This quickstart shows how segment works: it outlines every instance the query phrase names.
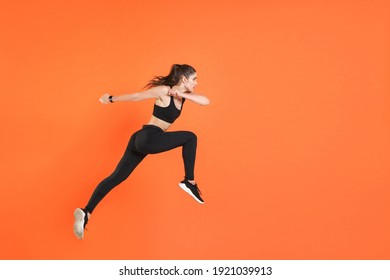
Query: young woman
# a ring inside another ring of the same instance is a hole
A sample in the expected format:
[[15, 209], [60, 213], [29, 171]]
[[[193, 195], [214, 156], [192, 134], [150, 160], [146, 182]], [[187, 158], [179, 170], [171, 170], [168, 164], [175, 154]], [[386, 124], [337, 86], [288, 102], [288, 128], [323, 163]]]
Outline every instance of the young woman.
[[175, 120], [180, 116], [185, 100], [189, 100], [201, 105], [208, 105], [209, 101], [207, 97], [200, 95], [194, 93], [194, 89], [197, 85], [197, 74], [194, 68], [188, 65], [174, 64], [171, 68], [170, 72], [168, 76], [158, 76], [151, 80], [146, 86], [147, 90], [142, 92], [117, 96], [112, 96], [106, 93], [100, 98], [100, 102], [104, 104], [127, 101], [139, 101], [151, 98], [155, 99], [155, 103], [153, 113], [149, 122], [131, 136], [125, 152], [122, 158], [113, 173], [105, 179], [97, 186], [85, 208], [77, 208], [74, 212], [75, 221], [73, 229], [77, 238], [83, 239], [85, 227], [92, 213], [97, 205], [104, 197], [111, 190], [127, 178], [141, 161], [149, 154], [161, 153], [178, 147], [182, 147], [182, 155], [184, 163], [185, 175], [184, 180], [179, 183], [180, 187], [194, 198], [198, 202], [202, 204], [205, 203], [201, 197], [201, 193], [194, 179], [194, 170], [197, 142], [197, 138], [195, 134], [188, 131], [166, 132]]

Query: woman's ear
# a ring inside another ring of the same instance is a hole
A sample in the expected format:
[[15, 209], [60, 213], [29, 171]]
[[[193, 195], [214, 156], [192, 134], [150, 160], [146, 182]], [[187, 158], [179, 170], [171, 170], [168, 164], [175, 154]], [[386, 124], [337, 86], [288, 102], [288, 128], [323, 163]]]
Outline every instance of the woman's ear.
[[184, 74], [181, 78], [182, 83], [186, 83], [188, 80], [186, 76], [185, 78]]

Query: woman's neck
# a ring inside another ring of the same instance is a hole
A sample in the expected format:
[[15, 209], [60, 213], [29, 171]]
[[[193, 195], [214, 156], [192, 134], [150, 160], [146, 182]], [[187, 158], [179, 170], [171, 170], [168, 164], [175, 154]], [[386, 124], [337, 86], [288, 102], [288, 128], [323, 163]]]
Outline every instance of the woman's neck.
[[177, 85], [172, 87], [172, 89], [177, 90], [181, 93], [185, 93], [186, 91], [186, 90], [183, 84], [179, 85]]

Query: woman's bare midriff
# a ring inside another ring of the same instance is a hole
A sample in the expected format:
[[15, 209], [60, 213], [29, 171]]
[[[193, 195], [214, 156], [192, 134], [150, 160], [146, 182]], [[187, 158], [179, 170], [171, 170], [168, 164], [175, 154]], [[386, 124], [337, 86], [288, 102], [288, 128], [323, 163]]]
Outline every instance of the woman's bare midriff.
[[160, 119], [159, 119], [154, 116], [152, 116], [150, 120], [147, 124], [149, 125], [153, 125], [158, 127], [162, 129], [164, 131], [166, 131], [171, 125], [171, 123], [169, 123]]

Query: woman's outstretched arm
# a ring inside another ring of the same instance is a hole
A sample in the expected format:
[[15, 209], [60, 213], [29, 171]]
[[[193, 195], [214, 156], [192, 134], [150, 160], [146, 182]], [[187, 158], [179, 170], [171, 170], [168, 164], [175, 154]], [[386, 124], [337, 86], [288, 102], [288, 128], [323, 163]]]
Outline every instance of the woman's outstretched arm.
[[[112, 102], [133, 101], [139, 101], [151, 98], [161, 98], [159, 97], [168, 95], [168, 91], [170, 90], [170, 86], [157, 86], [142, 92], [133, 93], [129, 94], [125, 94], [116, 96], [112, 96]], [[109, 100], [110, 95], [106, 93], [99, 100], [102, 104], [107, 104], [111, 103], [110, 98]]]

